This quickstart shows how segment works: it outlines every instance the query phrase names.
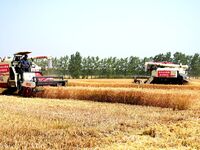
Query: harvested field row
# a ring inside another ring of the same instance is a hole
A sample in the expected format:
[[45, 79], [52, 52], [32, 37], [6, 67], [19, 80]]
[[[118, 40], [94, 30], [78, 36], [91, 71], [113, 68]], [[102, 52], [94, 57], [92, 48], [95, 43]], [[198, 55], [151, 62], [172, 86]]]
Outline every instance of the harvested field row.
[[158, 89], [174, 89], [191, 90], [200, 90], [200, 86], [198, 85], [169, 85], [153, 84], [141, 84], [125, 83], [110, 83], [112, 82], [107, 83], [99, 82], [101, 83], [95, 82], [79, 82], [71, 80], [70, 80], [68, 84], [68, 86], [73, 86], [90, 87], [113, 87], [120, 88], [118, 87], [129, 88], [141, 88]]
[[133, 79], [68, 79], [71, 83], [71, 81], [76, 82], [86, 82], [89, 83], [87, 82], [92, 83], [97, 83], [95, 82], [102, 83], [132, 83]]
[[166, 90], [145, 89], [136, 88], [132, 89], [124, 88], [96, 88], [74, 87], [61, 87], [57, 88], [51, 87], [46, 87], [43, 92], [36, 94], [36, 97], [49, 98], [69, 99], [88, 100], [102, 102], [121, 103], [137, 105], [154, 106], [166, 108], [170, 108], [177, 109], [181, 110], [189, 108], [190, 106], [195, 100], [197, 96], [196, 94], [189, 92], [182, 92], [179, 90], [170, 90], [166, 91]]
[[157, 107], [147, 107], [128, 105], [104, 103], [97, 103], [89, 101], [67, 100], [31, 98], [24, 98], [13, 96], [0, 96], [0, 138], [0, 149], [46, 149], [104, 149], [108, 150], [117, 149], [188, 149], [200, 149], [200, 122], [199, 118], [200, 110], [200, 104], [194, 105], [197, 107], [188, 110], [178, 111], [172, 111], [167, 108], [165, 109]]

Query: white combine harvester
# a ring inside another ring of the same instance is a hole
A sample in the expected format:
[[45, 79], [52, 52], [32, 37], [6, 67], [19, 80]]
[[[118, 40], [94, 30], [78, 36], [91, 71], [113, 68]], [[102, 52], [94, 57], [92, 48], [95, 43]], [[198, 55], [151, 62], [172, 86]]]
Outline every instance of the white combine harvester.
[[41, 69], [33, 60], [40, 59], [47, 59], [48, 61], [48, 66], [52, 68], [51, 58], [50, 58], [46, 56], [40, 56], [31, 58], [32, 62], [30, 62], [30, 66], [28, 71], [23, 71], [21, 61], [24, 56], [29, 54], [32, 52], [17, 52], [19, 53], [15, 53], [13, 58], [6, 57], [2, 59], [0, 59], [0, 88], [5, 88], [7, 89], [3, 92], [6, 94], [13, 94], [11, 93], [17, 92], [21, 95], [25, 97], [28, 97], [38, 91], [38, 87], [49, 86], [64, 86], [68, 83], [66, 79], [65, 81], [63, 77], [55, 76], [43, 76]]
[[182, 84], [187, 83], [189, 78], [187, 74], [188, 66], [189, 65], [175, 64], [174, 64], [170, 62], [146, 62], [145, 65], [145, 71], [148, 72], [146, 71], [150, 72], [151, 75], [149, 76], [135, 76], [134, 79], [134, 83], [138, 83], [155, 84]]

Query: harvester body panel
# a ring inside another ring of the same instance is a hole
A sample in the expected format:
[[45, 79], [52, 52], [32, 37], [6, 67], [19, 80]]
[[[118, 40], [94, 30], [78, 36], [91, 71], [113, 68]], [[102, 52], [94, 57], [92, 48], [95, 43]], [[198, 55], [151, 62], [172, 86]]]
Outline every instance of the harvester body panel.
[[22, 87], [32, 88], [36, 88], [36, 83], [32, 81], [25, 81], [22, 83]]
[[10, 72], [9, 63], [0, 62], [0, 88], [7, 88], [8, 86], [8, 82], [10, 74]]

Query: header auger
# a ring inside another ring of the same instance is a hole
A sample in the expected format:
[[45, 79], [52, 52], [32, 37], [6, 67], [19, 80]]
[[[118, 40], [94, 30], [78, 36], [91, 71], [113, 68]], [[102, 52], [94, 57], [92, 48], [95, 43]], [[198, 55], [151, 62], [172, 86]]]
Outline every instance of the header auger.
[[[5, 88], [7, 89], [3, 92], [6, 94], [12, 94], [16, 92], [20, 95], [24, 96], [25, 97], [29, 97], [31, 96], [38, 91], [39, 87], [48, 86], [64, 86], [68, 83], [66, 79], [65, 81], [63, 77], [53, 76], [43, 76], [41, 69], [37, 64], [27, 59], [28, 55], [32, 52], [17, 52], [19, 53], [15, 53], [13, 59], [11, 58], [4, 58], [0, 60], [0, 88]], [[49, 63], [48, 66], [51, 66], [51, 62], [49, 57], [45, 56], [37, 56], [39, 57], [35, 57], [31, 58], [31, 60], [38, 59], [48, 59]]]

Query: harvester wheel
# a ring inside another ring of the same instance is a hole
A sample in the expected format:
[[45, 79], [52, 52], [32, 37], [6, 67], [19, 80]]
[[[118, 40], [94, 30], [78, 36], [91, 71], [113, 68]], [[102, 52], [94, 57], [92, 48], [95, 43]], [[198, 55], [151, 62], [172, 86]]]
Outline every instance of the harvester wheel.
[[178, 84], [181, 85], [182, 85], [184, 81], [182, 76], [179, 76], [178, 79]]
[[57, 85], [55, 86], [60, 87], [64, 85], [61, 83], [57, 83]]
[[137, 84], [141, 84], [141, 80], [135, 80], [134, 82]]
[[23, 87], [22, 92], [22, 96], [25, 97], [31, 97], [33, 92], [33, 89], [28, 87]]

